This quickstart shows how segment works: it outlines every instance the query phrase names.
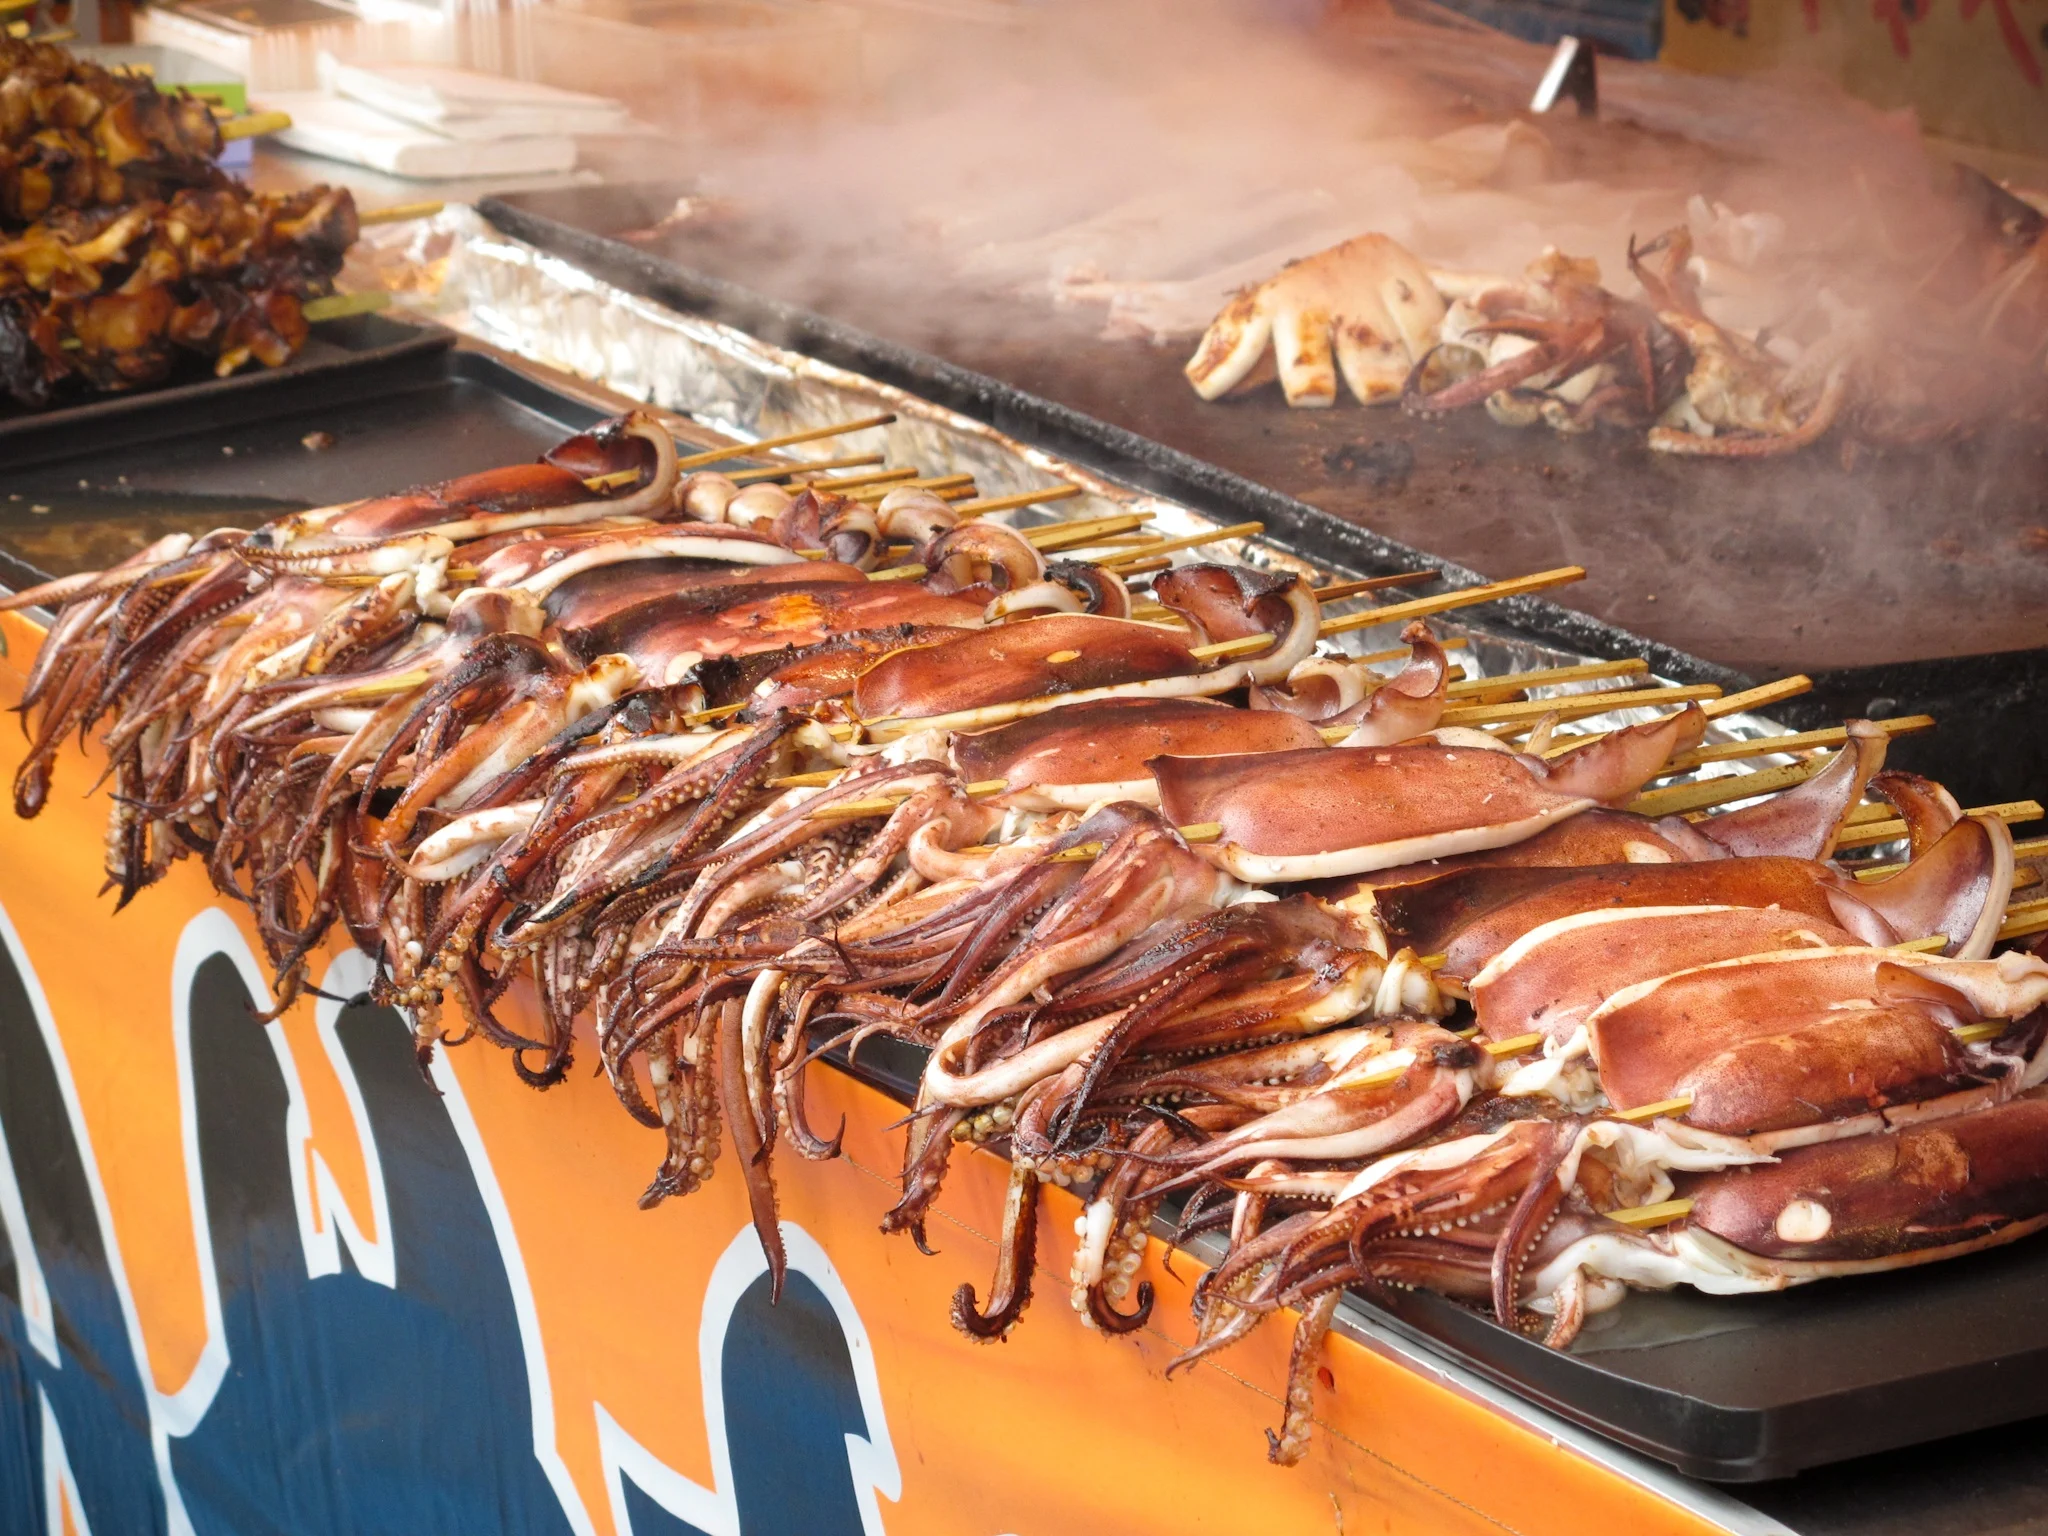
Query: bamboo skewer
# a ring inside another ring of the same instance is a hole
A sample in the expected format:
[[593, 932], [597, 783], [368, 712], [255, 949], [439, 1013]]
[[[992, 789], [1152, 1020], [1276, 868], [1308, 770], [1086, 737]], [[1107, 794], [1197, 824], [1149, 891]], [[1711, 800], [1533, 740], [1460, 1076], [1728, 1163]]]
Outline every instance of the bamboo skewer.
[[[1049, 856], [1048, 862], [1085, 862], [1098, 857], [1107, 845], [1101, 842], [1086, 842]], [[1220, 839], [1223, 829], [1219, 823], [1199, 823], [1175, 828], [1182, 839], [1189, 843], [1209, 843]]]
[[1783, 679], [1724, 697], [1702, 708], [1709, 719], [1766, 708], [1809, 692], [1813, 685], [1811, 678], [1803, 674], [1796, 674]]
[[961, 502], [954, 508], [963, 520], [991, 513], [1072, 498], [1083, 494], [1081, 487], [1069, 483], [1041, 489]]
[[[890, 790], [882, 796], [865, 800], [847, 801], [817, 808], [808, 813], [810, 819], [857, 819], [892, 813], [916, 793], [912, 789]], [[1009, 787], [1003, 779], [970, 783], [962, 787], [964, 793], [971, 797], [1000, 793]]]
[[1128, 555], [1106, 557], [1095, 563], [1113, 570], [1128, 561], [1147, 558], [1199, 547], [1234, 538], [1249, 538], [1263, 532], [1265, 524], [1258, 521], [1248, 521], [1223, 527], [1204, 533], [1162, 540], [1131, 551]]
[[1644, 708], [1654, 705], [1708, 701], [1719, 698], [1721, 690], [1714, 684], [1567, 694], [1556, 697], [1499, 704], [1477, 704], [1446, 708], [1439, 724], [1472, 726], [1536, 720], [1552, 713], [1565, 720], [1607, 713], [1621, 709]]
[[744, 702], [705, 709], [687, 714], [682, 717], [683, 723], [691, 725], [721, 720], [737, 714], [745, 710], [749, 706]]
[[1441, 574], [1431, 569], [1339, 582], [1315, 590], [1314, 594], [1320, 602], [1325, 604], [1343, 600], [1368, 592], [1418, 583], [1436, 578]]
[[[1813, 681], [1802, 673], [1776, 682], [1704, 702], [1699, 707], [1706, 718], [1713, 719], [1764, 708], [1809, 691]], [[1547, 758], [1556, 758], [1568, 752], [1598, 742], [1610, 732], [1574, 733], [1555, 740], [1543, 755]]]
[[[1869, 846], [1908, 836], [1908, 829], [1902, 820], [1891, 819], [1856, 822], [1852, 819], [1851, 824], [1837, 839], [1836, 850]], [[2027, 822], [2041, 819], [2045, 811], [2037, 801], [2027, 800], [1973, 808], [1965, 813], [1972, 815], [1991, 815], [2008, 822]], [[1888, 814], [1889, 807], [1875, 808], [1880, 816]]]
[[890, 482], [911, 482], [919, 471], [913, 466], [901, 466], [896, 468], [870, 471], [838, 477], [827, 477], [801, 482], [806, 489], [831, 491], [836, 494], [846, 494], [852, 489], [883, 488], [876, 494], [886, 494], [887, 490], [897, 488]]
[[808, 471], [857, 467], [883, 463], [884, 456], [878, 452], [817, 461], [764, 466], [735, 471], [725, 477], [737, 485], [782, 479]]
[[1963, 1026], [1951, 1032], [1959, 1043], [1968, 1044], [1994, 1039], [2005, 1033], [2010, 1021], [2000, 1020], [1988, 1020], [1976, 1024]]
[[[1575, 681], [1642, 675], [1648, 672], [1648, 663], [1640, 658], [1629, 658], [1618, 661], [1589, 663], [1466, 679], [1447, 688], [1448, 697], [1483, 698], [1490, 694], [1524, 692], [1529, 689]], [[1551, 702], [1569, 702], [1573, 695], [1566, 694]]]
[[285, 130], [293, 126], [290, 114], [280, 111], [267, 111], [247, 114], [220, 124], [219, 133], [223, 142], [231, 142], [246, 138], [261, 136]]
[[363, 226], [402, 222], [431, 217], [445, 209], [445, 203], [439, 199], [391, 205], [383, 208], [358, 213], [358, 223]]
[[1684, 1095], [1670, 1099], [1641, 1105], [1633, 1109], [1622, 1111], [1610, 1111], [1606, 1117], [1630, 1123], [1639, 1123], [1663, 1116], [1681, 1113], [1692, 1105], [1692, 1095]]
[[1629, 801], [1624, 809], [1649, 817], [1690, 813], [1798, 785], [1820, 770], [1822, 762], [1804, 762], [1748, 772], [1740, 772], [1649, 791]]
[[1694, 1203], [1691, 1198], [1676, 1198], [1649, 1205], [1606, 1212], [1607, 1218], [1638, 1229], [1664, 1225], [1683, 1218], [1690, 1213]]
[[[921, 489], [930, 491], [944, 500], [954, 495], [972, 495], [974, 487], [974, 476], [968, 472], [943, 476], [904, 478], [893, 484], [879, 482], [858, 488], [847, 494], [853, 499], [872, 503], [878, 502], [894, 489]], [[825, 488], [835, 488], [828, 482]]]
[[1419, 598], [1325, 621], [1321, 628], [1324, 636], [1385, 624], [1400, 623], [1464, 607], [1547, 590], [1583, 579], [1587, 573], [1582, 567], [1570, 566]]
[[[1835, 728], [1751, 739], [1703, 747], [1674, 756], [1663, 769], [1667, 775], [1683, 772], [1709, 763], [1738, 760], [1777, 753], [1841, 746], [1847, 739], [1846, 728]], [[1901, 736], [1931, 729], [1937, 724], [1931, 715], [1915, 715], [1874, 722], [1890, 736]]]
[[361, 292], [331, 295], [307, 301], [302, 307], [302, 315], [310, 325], [357, 315], [377, 312], [389, 307], [392, 295], [380, 289]]
[[2048, 898], [2015, 904], [2007, 909], [2007, 915], [1999, 931], [1998, 939], [2007, 940], [2028, 936], [2048, 930]]
[[1023, 537], [1042, 553], [1085, 546], [1103, 536], [1135, 531], [1150, 519], [1151, 513], [1137, 513], [1049, 524], [1020, 531]]
[[[1101, 842], [1086, 842], [1050, 856], [1049, 862], [1082, 862], [1098, 857], [1106, 845]], [[1213, 822], [1183, 826], [1176, 829], [1185, 842], [1204, 843], [1216, 841], [1222, 834], [1222, 826]], [[1001, 845], [991, 844], [978, 844], [959, 849], [959, 853], [980, 855], [997, 852]]]
[[827, 426], [757, 440], [753, 442], [708, 449], [681, 456], [677, 460], [678, 469], [686, 471], [736, 458], [759, 456], [769, 450], [892, 424], [897, 418], [894, 412], [888, 412]]
[[1189, 651], [1190, 656], [1200, 659], [1205, 659], [1250, 654], [1270, 648], [1274, 640], [1272, 635], [1262, 633], [1230, 640], [1191, 647]]
[[1999, 935], [2000, 940], [2011, 940], [2031, 936], [2048, 930], [2048, 913], [2039, 913], [2025, 919], [2015, 919], [2001, 928]]

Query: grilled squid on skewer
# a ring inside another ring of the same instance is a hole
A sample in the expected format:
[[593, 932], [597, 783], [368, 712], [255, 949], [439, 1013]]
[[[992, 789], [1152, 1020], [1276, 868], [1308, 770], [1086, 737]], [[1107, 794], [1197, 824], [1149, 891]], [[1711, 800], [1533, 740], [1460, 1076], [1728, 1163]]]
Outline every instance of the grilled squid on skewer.
[[1185, 370], [1198, 394], [1211, 401], [1277, 375], [1290, 406], [1327, 407], [1336, 401], [1339, 374], [1355, 398], [1368, 405], [1396, 399], [1410, 371], [1435, 343], [1445, 306], [1421, 262], [1385, 235], [1366, 235], [1289, 265], [1267, 283], [1233, 298], [1211, 326]]

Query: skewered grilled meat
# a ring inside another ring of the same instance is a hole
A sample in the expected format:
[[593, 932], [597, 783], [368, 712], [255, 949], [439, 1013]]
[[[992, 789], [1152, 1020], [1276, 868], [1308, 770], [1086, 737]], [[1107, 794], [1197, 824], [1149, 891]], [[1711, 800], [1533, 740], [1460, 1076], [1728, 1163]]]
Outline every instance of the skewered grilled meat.
[[36, 221], [54, 209], [114, 206], [191, 187], [224, 187], [232, 184], [213, 163], [222, 146], [219, 130], [206, 103], [185, 93], [165, 94], [148, 81], [122, 77], [50, 45], [0, 41], [0, 222], [15, 228]]
[[268, 366], [282, 365], [303, 345], [307, 332], [302, 302], [327, 293], [358, 228], [352, 198], [345, 189], [315, 188], [281, 197], [248, 194], [230, 185], [124, 209], [65, 210], [0, 246], [0, 386], [23, 405], [43, 406], [70, 384], [117, 392], [159, 382], [186, 356], [206, 357], [223, 376], [254, 359]]

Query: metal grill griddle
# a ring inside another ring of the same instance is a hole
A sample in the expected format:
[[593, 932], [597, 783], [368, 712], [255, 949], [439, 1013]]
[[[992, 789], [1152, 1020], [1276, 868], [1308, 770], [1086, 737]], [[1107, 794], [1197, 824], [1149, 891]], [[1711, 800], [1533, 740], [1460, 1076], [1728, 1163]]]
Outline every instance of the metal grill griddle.
[[452, 346], [455, 336], [444, 328], [366, 314], [315, 325], [305, 346], [281, 368], [251, 368], [220, 379], [201, 369], [156, 388], [103, 396], [38, 412], [0, 404], [0, 462], [13, 470], [74, 456], [88, 443], [159, 441], [205, 426], [282, 412], [342, 395], [366, 395], [414, 377], [424, 360]]

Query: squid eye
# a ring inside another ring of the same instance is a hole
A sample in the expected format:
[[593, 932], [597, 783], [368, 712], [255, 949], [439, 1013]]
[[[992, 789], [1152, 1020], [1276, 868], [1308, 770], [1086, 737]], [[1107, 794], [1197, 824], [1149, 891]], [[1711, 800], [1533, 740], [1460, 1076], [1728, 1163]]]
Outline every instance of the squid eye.
[[1831, 1213], [1815, 1201], [1799, 1198], [1790, 1202], [1779, 1212], [1774, 1229], [1781, 1242], [1801, 1244], [1816, 1242], [1826, 1237], [1833, 1226]]

